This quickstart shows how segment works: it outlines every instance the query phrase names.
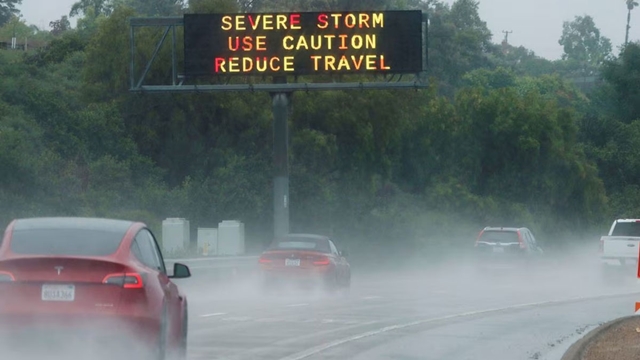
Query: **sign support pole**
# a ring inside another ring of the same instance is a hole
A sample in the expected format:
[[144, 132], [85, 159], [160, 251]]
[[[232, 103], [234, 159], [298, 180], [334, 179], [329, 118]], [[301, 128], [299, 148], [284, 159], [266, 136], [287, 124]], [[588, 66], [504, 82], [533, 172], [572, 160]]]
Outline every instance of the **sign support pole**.
[[[638, 251], [637, 266], [636, 274], [637, 278], [635, 282], [640, 283], [640, 248]], [[635, 309], [634, 313], [637, 315], [640, 315], [640, 302], [636, 301], [635, 304]]]
[[274, 180], [273, 184], [274, 188], [274, 234], [275, 238], [281, 238], [289, 233], [289, 178], [288, 155], [288, 143], [289, 133], [288, 129], [289, 93], [272, 93], [273, 132], [274, 146]]
[[[273, 182], [274, 238], [281, 238], [289, 234], [290, 229], [289, 194], [289, 137], [288, 120], [291, 92], [276, 91], [271, 93], [272, 99], [273, 129], [273, 136], [274, 142], [273, 146], [274, 176]], [[273, 84], [286, 84], [287, 80], [286, 76], [277, 76], [273, 78]]]

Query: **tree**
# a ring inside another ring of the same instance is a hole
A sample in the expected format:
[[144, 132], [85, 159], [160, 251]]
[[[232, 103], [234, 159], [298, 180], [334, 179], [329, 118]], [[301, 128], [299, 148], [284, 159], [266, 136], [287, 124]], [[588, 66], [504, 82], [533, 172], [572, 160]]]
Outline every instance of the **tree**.
[[110, 15], [113, 10], [114, 2], [110, 0], [80, 0], [73, 4], [69, 14], [70, 17], [74, 17], [81, 14], [88, 15], [92, 15], [93, 17], [97, 17], [101, 15], [105, 15], [106, 16]]
[[624, 49], [619, 58], [615, 61], [609, 61], [604, 64], [602, 71], [602, 78], [614, 89], [613, 101], [619, 120], [628, 123], [640, 119], [640, 44], [634, 43], [630, 43]]
[[[501, 48], [491, 42], [491, 34], [479, 15], [477, 0], [282, 0], [189, 0], [189, 12], [218, 12], [371, 8], [428, 10], [430, 18], [428, 75], [436, 79], [426, 91], [296, 92], [291, 113], [291, 177], [292, 231], [329, 232], [389, 257], [389, 247], [412, 253], [417, 245], [451, 244], [452, 239], [465, 239], [486, 223], [516, 223], [550, 232], [583, 230], [578, 221], [599, 222], [608, 206], [599, 173], [616, 208], [631, 214], [639, 210], [640, 192], [640, 120], [640, 74], [640, 46], [629, 43], [623, 56], [602, 66], [610, 93], [588, 98], [555, 73], [564, 74], [574, 60], [547, 61], [524, 47]], [[180, 0], [74, 0], [78, 26], [67, 32], [69, 15], [51, 23], [53, 29], [36, 35], [47, 36], [48, 46], [26, 54], [0, 53], [0, 221], [28, 214], [100, 216], [134, 218], [154, 224], [169, 216], [187, 217], [200, 227], [233, 217], [246, 223], [250, 243], [271, 235], [273, 130], [269, 96], [263, 93], [165, 94], [133, 94], [129, 92], [128, 22], [131, 17], [180, 13]], [[171, 55], [169, 46], [162, 48], [147, 76], [149, 85], [171, 82]], [[139, 74], [159, 39], [158, 29], [140, 29], [135, 52]], [[13, 22], [0, 26], [0, 38], [10, 38]], [[32, 33], [36, 30], [18, 21], [16, 29], [19, 38], [22, 30]], [[577, 32], [580, 41], [594, 34]]]
[[70, 21], [69, 21], [67, 16], [66, 15], [61, 17], [61, 19], [54, 21], [50, 22], [49, 25], [52, 29], [51, 34], [55, 36], [59, 35], [66, 31], [70, 29], [71, 27]]
[[244, 11], [260, 12], [267, 11], [346, 11], [369, 10], [373, 9], [380, 10], [388, 8], [393, 1], [385, 0], [362, 0], [358, 1], [344, 0], [325, 0], [321, 1], [313, 0], [238, 0], [238, 6]]
[[628, 38], [630, 27], [631, 12], [634, 8], [635, 7], [639, 5], [639, 3], [633, 0], [626, 0], [626, 4], [628, 9], [627, 22], [625, 40], [625, 47], [628, 43]]
[[185, 5], [185, 0], [125, 0], [124, 5], [131, 7], [135, 10], [138, 15], [143, 16], [171, 16], [180, 15]]
[[0, 0], [0, 26], [2, 26], [8, 22], [13, 17], [21, 12], [15, 7], [21, 4], [22, 0]]
[[505, 45], [493, 45], [492, 56], [492, 63], [497, 67], [504, 67], [513, 69], [518, 74], [533, 76], [539, 76], [559, 72], [559, 67], [554, 62], [536, 55], [533, 51], [521, 46], [517, 47], [507, 44]]
[[233, 12], [237, 12], [239, 11], [238, 7], [246, 5], [249, 10], [255, 11], [255, 5], [248, 4], [242, 4], [245, 2], [249, 2], [254, 3], [250, 0], [243, 1], [229, 0], [190, 0], [188, 3], [188, 8], [189, 12], [194, 13], [208, 13], [215, 12], [220, 13]]
[[469, 186], [475, 194], [506, 199], [542, 211], [550, 211], [558, 216], [579, 221], [581, 214], [594, 220], [602, 209], [604, 190], [595, 167], [586, 159], [577, 141], [576, 113], [573, 108], [560, 106], [554, 98], [533, 87], [524, 90], [511, 87], [492, 90], [484, 96], [485, 89], [470, 88], [462, 90], [457, 96], [458, 116], [466, 122], [468, 127], [465, 132], [468, 137], [463, 143], [471, 148], [466, 156], [469, 166], [475, 173]]
[[576, 16], [574, 20], [570, 22], [566, 21], [563, 25], [563, 32], [558, 44], [563, 45], [564, 53], [562, 59], [574, 62], [578, 65], [582, 75], [591, 75], [596, 71], [611, 54], [612, 46], [610, 39], [600, 35], [600, 31], [596, 26], [593, 18], [588, 16]]
[[429, 2], [430, 26], [428, 43], [429, 47], [429, 66], [427, 70], [428, 74], [438, 79], [450, 95], [454, 93], [453, 88], [458, 85], [465, 73], [478, 68], [492, 66], [487, 54], [492, 51], [491, 40], [492, 35], [486, 24], [480, 17], [478, 12], [479, 4], [472, 0], [458, 0], [450, 6], [438, 1]]

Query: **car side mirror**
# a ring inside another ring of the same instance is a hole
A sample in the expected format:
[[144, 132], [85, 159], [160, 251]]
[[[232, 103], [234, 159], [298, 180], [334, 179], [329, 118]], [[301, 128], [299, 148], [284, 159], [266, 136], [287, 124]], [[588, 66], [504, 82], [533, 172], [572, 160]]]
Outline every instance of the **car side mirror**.
[[191, 277], [191, 275], [189, 267], [183, 264], [179, 263], [174, 263], [173, 271], [173, 275], [169, 278], [178, 279], [187, 278]]

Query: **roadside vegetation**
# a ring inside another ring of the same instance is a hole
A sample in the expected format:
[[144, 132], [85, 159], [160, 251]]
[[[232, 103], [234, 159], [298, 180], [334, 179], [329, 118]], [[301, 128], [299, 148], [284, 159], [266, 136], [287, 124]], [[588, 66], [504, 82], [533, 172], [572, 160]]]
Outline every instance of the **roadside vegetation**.
[[[421, 1], [372, 0], [361, 2], [363, 7], [378, 9], [422, 9], [430, 13], [429, 64], [427, 75], [432, 86], [426, 90], [296, 93], [292, 100], [290, 151], [292, 231], [331, 233], [357, 253], [361, 248], [380, 253], [418, 254], [470, 245], [483, 226], [528, 226], [547, 248], [578, 242], [597, 246], [597, 237], [615, 218], [640, 216], [640, 44], [634, 42], [615, 50], [588, 15], [566, 22], [560, 42], [565, 52], [563, 60], [549, 61], [524, 48], [498, 43], [478, 14], [478, 4], [471, 0], [458, 0], [450, 6], [436, 0]], [[10, 41], [13, 31], [39, 45], [26, 51], [0, 50], [0, 224], [17, 217], [48, 215], [103, 216], [144, 220], [160, 235], [160, 222], [167, 217], [187, 217], [194, 226], [215, 227], [220, 220], [237, 219], [246, 223], [247, 239], [255, 248], [267, 243], [272, 233], [272, 126], [269, 96], [260, 93], [138, 94], [129, 93], [129, 16], [164, 16], [192, 12], [264, 11], [290, 9], [314, 10], [312, 1], [270, 1], [192, 0], [186, 10], [175, 0], [80, 1], [64, 17], [41, 30], [14, 16], [0, 23], [0, 41]], [[171, 60], [168, 43], [149, 75], [150, 83], [166, 82]], [[149, 57], [161, 34], [160, 30], [140, 31], [137, 52]], [[336, 10], [351, 2], [334, 0]], [[72, 28], [69, 17], [78, 17], [77, 26]]]

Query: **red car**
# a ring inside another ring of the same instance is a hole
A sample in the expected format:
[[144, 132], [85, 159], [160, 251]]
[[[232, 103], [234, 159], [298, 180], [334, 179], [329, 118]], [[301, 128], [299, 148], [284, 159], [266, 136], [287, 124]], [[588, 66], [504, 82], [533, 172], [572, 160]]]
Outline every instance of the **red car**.
[[94, 353], [120, 349], [129, 357], [133, 353], [153, 359], [177, 358], [185, 360], [188, 317], [187, 298], [170, 279], [191, 277], [190, 270], [186, 265], [175, 263], [172, 275], [168, 275], [162, 255], [153, 234], [144, 223], [118, 220], [87, 218], [33, 218], [15, 220], [6, 227], [0, 250], [0, 338], [13, 340], [9, 344], [27, 344], [26, 348], [19, 351], [30, 351], [42, 340], [52, 341], [45, 346], [47, 352], [53, 351], [49, 346], [64, 344], [67, 339], [84, 347], [97, 344], [106, 345], [107, 349], [90, 351]]
[[346, 290], [350, 288], [351, 278], [350, 265], [346, 258], [346, 252], [339, 251], [332, 240], [326, 236], [307, 234], [290, 234], [281, 239], [277, 239], [260, 257], [259, 262], [264, 278], [266, 290], [270, 290], [280, 285], [289, 284], [312, 287], [319, 285], [330, 291], [342, 289]]

